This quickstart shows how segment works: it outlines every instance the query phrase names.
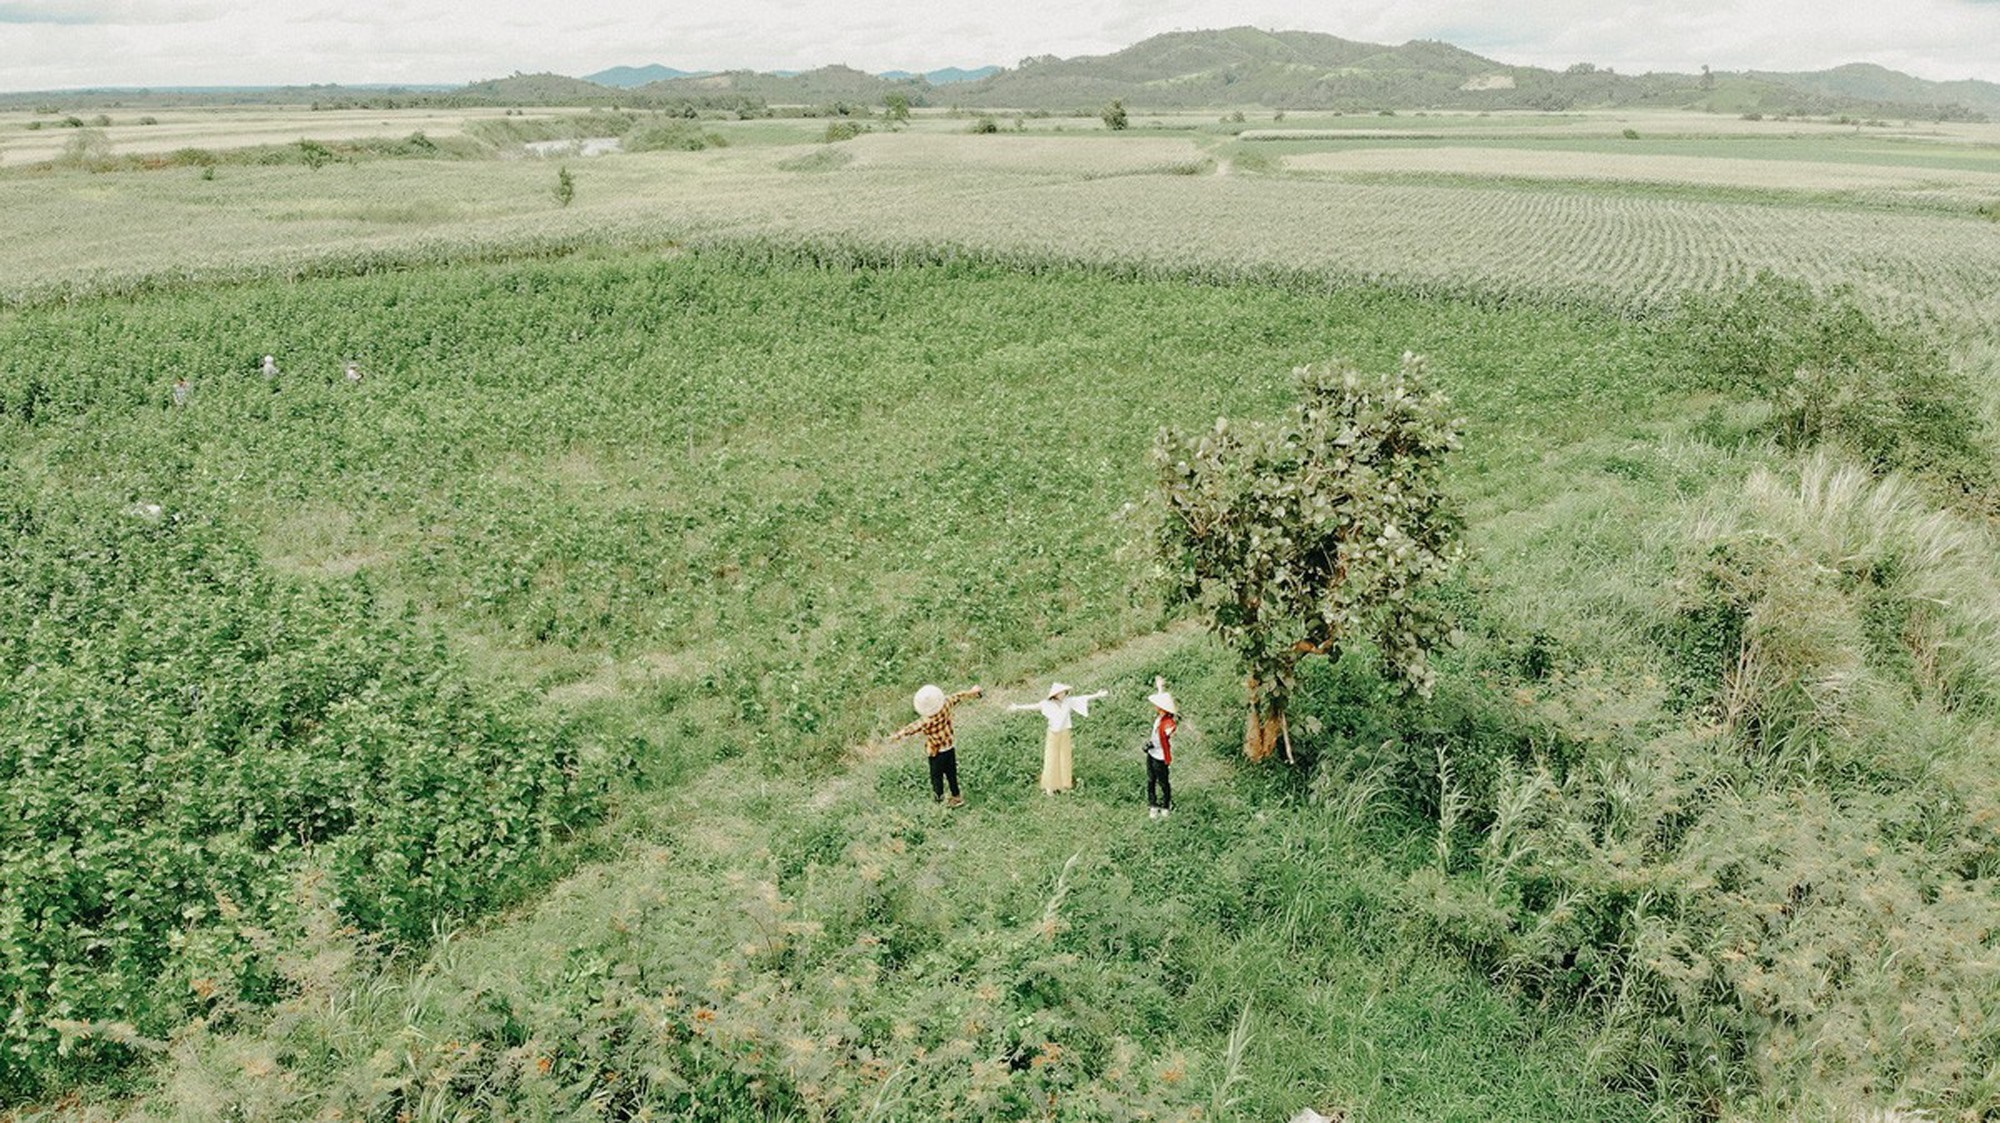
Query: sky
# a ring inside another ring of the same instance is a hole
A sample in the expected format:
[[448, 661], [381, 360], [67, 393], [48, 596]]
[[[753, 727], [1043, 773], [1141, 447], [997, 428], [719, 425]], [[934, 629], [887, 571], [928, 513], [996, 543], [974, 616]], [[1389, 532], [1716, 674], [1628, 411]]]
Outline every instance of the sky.
[[461, 83], [522, 72], [593, 73], [613, 66], [658, 63], [686, 70], [805, 69], [839, 63], [870, 71], [1013, 65], [1025, 56], [1106, 54], [1161, 32], [1249, 25], [1268, 29], [1317, 31], [1374, 43], [1436, 38], [1506, 63], [1561, 68], [1581, 61], [1633, 74], [1654, 70], [1810, 70], [1867, 61], [1934, 80], [1979, 78], [2000, 83], [2000, 0], [1095, 0], [516, 0], [0, 0], [0, 91], [178, 85]]

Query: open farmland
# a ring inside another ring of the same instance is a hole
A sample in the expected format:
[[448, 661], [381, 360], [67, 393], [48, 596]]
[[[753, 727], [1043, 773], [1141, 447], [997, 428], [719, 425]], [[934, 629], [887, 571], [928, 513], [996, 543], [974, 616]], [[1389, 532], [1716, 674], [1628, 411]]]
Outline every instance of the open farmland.
[[[1216, 137], [1037, 133], [969, 136], [919, 132], [864, 136], [844, 144], [636, 154], [579, 165], [576, 203], [563, 208], [551, 197], [555, 169], [539, 162], [372, 161], [326, 168], [230, 168], [210, 182], [183, 168], [148, 176], [28, 176], [0, 179], [9, 226], [7, 300], [261, 273], [275, 277], [366, 269], [376, 265], [627, 243], [662, 245], [754, 238], [842, 242], [875, 257], [929, 260], [962, 255], [1061, 261], [1146, 273], [1221, 278], [1286, 274], [1319, 283], [1385, 282], [1419, 290], [1580, 301], [1621, 308], [1658, 307], [1689, 291], [1714, 291], [1764, 269], [1857, 288], [1884, 305], [1931, 308], [1962, 322], [1990, 322], [2000, 290], [2000, 227], [1975, 206], [1990, 172], [1882, 172], [1896, 188], [1843, 189], [1842, 171], [1800, 162], [1792, 190], [1733, 197], [1745, 173], [1737, 162], [1689, 159], [1673, 190], [1659, 191], [1657, 164], [1604, 164], [1617, 180], [1520, 185], [1518, 157], [1482, 155], [1457, 164], [1450, 148], [1418, 149], [1407, 175], [1382, 176], [1396, 156], [1283, 156], [1272, 172], [1254, 173]], [[1362, 159], [1361, 182], [1315, 182], [1282, 174], [1291, 159], [1308, 168]], [[1449, 182], [1436, 182], [1437, 167], [1459, 168]]]
[[512, 111], [504, 109], [403, 110], [311, 109], [305, 106], [264, 106], [240, 108], [119, 108], [60, 115], [22, 110], [0, 111], [0, 168], [55, 160], [77, 133], [86, 128], [97, 130], [113, 151], [139, 155], [162, 155], [183, 149], [220, 150], [268, 145], [287, 145], [303, 139], [342, 141], [364, 138], [400, 138], [420, 132], [436, 140], [463, 136], [481, 120], [504, 120]]
[[[1351, 1118], [1780, 1119], [1892, 1107], [1977, 1116], [2000, 1109], [1999, 796], [1994, 787], [2000, 605], [1990, 519], [2000, 226], [1973, 206], [1800, 178], [1797, 190], [1731, 182], [1735, 166], [1694, 167], [1667, 187], [1628, 161], [1546, 182], [1428, 145], [1364, 170], [1203, 128], [972, 134], [939, 116], [910, 131], [786, 145], [773, 122], [713, 123], [746, 144], [569, 161], [577, 198], [558, 203], [553, 162], [366, 160], [329, 166], [0, 173], [0, 420], [10, 613], [0, 627], [0, 756], [10, 908], [0, 908], [0, 995], [11, 996], [0, 1095], [70, 1117], [1285, 1118], [1304, 1105]], [[1383, 371], [1422, 352], [1469, 434], [1450, 474], [1473, 552], [1447, 596], [1462, 625], [1430, 700], [1391, 693], [1364, 654], [1308, 666], [1296, 766], [1247, 767], [1236, 754], [1242, 685], [1230, 657], [1162, 603], [1147, 546], [1156, 432], [1281, 413], [1293, 366], [1337, 357]], [[1965, 461], [1829, 420], [1803, 445], [1789, 367], [1775, 389], [1729, 367], [1732, 324], [1778, 308], [1827, 368], [1892, 356], [1893, 388], [1828, 383], [1882, 430], [1912, 416]], [[914, 745], [884, 742], [920, 681], [988, 684], [960, 726], [969, 808], [933, 808]], [[1006, 710], [1054, 677], [1114, 692], [1078, 729], [1078, 791], [1054, 800], [1034, 791], [1040, 725]], [[1142, 815], [1135, 742], [1153, 675], [1168, 676], [1188, 715], [1171, 822]], [[136, 888], [125, 872], [156, 837], [192, 839]], [[1801, 292], [1730, 294], [1759, 268], [1805, 279]], [[189, 771], [227, 776], [225, 809], [204, 808]], [[1890, 314], [1931, 315], [1922, 346]], [[97, 794], [65, 819], [69, 777]]]

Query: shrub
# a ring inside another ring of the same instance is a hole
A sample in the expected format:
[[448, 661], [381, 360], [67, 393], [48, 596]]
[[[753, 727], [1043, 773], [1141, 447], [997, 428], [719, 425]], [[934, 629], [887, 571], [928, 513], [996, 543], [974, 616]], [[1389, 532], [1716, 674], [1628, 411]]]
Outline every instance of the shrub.
[[1881, 471], [1904, 470], [1976, 506], [1992, 507], [1994, 483], [1984, 428], [1971, 387], [1932, 337], [1913, 324], [1880, 322], [1847, 287], [1816, 295], [1804, 282], [1766, 272], [1735, 293], [1689, 300], [1669, 329], [1691, 354], [1697, 386], [1756, 397], [1771, 408], [1770, 432], [1787, 448], [1801, 449], [1824, 443], [1839, 443]]
[[968, 131], [975, 134], [990, 134], [999, 132], [998, 123], [993, 116], [986, 114], [981, 114], [974, 119]]
[[854, 139], [867, 131], [866, 125], [860, 122], [849, 120], [835, 120], [828, 123], [824, 130], [822, 140], [826, 143], [842, 142]]
[[324, 144], [310, 139], [302, 139], [296, 143], [300, 159], [308, 168], [316, 171], [334, 161], [335, 156], [332, 150]]
[[696, 123], [681, 119], [654, 119], [638, 126], [623, 136], [623, 149], [633, 152], [656, 151], [699, 151], [712, 147], [726, 147], [729, 141], [719, 133], [703, 129]]
[[561, 166], [558, 171], [557, 181], [553, 191], [554, 197], [560, 206], [567, 207], [573, 202], [575, 195], [575, 184], [573, 175], [566, 166]]
[[110, 165], [112, 158], [112, 146], [107, 136], [99, 129], [87, 128], [79, 131], [65, 142], [58, 163], [68, 167], [91, 170], [103, 170]]
[[1125, 130], [1129, 125], [1128, 113], [1121, 100], [1115, 99], [1102, 108], [1099, 114], [1107, 128], [1116, 131]]

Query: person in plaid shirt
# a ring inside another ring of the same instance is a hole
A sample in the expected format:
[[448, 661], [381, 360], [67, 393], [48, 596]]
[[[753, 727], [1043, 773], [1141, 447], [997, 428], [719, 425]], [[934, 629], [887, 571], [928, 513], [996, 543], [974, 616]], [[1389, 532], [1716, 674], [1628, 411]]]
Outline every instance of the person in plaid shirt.
[[892, 741], [922, 733], [930, 762], [930, 778], [935, 800], [942, 800], [947, 782], [951, 793], [947, 806], [956, 807], [964, 805], [957, 778], [953, 719], [955, 703], [984, 695], [981, 687], [975, 685], [966, 690], [947, 695], [935, 684], [925, 684], [915, 695], [913, 705], [920, 717], [891, 736]]

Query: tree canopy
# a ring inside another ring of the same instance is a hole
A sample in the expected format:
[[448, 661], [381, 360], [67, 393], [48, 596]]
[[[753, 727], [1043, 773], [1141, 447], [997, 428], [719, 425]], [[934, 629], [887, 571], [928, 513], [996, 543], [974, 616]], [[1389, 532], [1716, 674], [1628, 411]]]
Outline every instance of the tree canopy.
[[1406, 353], [1397, 372], [1370, 377], [1345, 364], [1316, 365], [1294, 371], [1301, 398], [1282, 418], [1238, 425], [1223, 419], [1197, 438], [1165, 431], [1155, 446], [1155, 459], [1166, 509], [1158, 527], [1156, 550], [1172, 598], [1198, 606], [1219, 638], [1236, 651], [1246, 671], [1250, 716], [1244, 745], [1251, 758], [1266, 758], [1287, 734], [1284, 718], [1300, 660], [1313, 653], [1334, 657], [1361, 644], [1374, 649], [1390, 678], [1427, 693], [1432, 676], [1428, 655], [1448, 634], [1452, 623], [1432, 595], [1460, 554], [1461, 516], [1441, 485], [1445, 457], [1459, 446], [1462, 426], [1445, 395], [1427, 386], [1423, 358]]

